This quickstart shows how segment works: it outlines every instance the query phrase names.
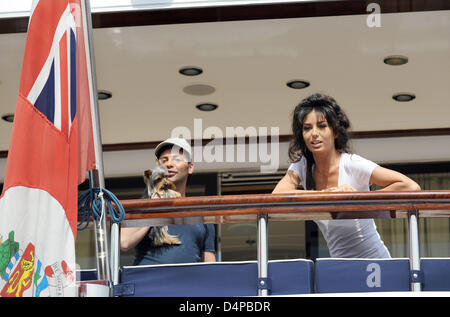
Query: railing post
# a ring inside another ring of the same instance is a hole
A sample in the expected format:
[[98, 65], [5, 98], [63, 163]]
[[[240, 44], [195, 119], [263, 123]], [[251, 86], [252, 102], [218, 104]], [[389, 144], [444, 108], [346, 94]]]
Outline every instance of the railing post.
[[111, 269], [111, 278], [113, 285], [118, 285], [119, 283], [120, 260], [120, 225], [117, 223], [113, 223], [111, 226], [111, 257], [110, 261]]
[[258, 258], [257, 256], [258, 268], [258, 296], [268, 296], [268, 290], [270, 287], [270, 281], [268, 278], [268, 232], [267, 228], [268, 216], [267, 214], [258, 215], [258, 229], [257, 250]]
[[411, 291], [417, 292], [421, 292], [421, 275], [422, 277], [420, 266], [420, 254], [419, 249], [420, 245], [419, 232], [419, 227], [418, 218], [419, 214], [418, 210], [409, 210], [408, 213], [409, 235], [409, 253], [411, 284]]

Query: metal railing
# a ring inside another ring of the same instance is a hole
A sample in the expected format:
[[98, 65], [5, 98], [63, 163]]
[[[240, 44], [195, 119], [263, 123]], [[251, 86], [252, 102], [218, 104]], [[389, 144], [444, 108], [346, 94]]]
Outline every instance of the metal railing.
[[[123, 224], [131, 227], [178, 224], [211, 223], [217, 224], [241, 222], [256, 222], [258, 227], [258, 275], [260, 282], [267, 278], [268, 254], [268, 242], [267, 229], [268, 221], [313, 220], [330, 219], [385, 218], [408, 218], [410, 272], [420, 272], [419, 236], [418, 221], [419, 217], [450, 217], [450, 191], [418, 191], [416, 192], [352, 192], [330, 193], [270, 194], [218, 196], [206, 196], [179, 198], [121, 200], [126, 213]], [[412, 280], [411, 285], [411, 291], [421, 291], [421, 284]], [[267, 295], [267, 291], [263, 288], [258, 291], [261, 296]]]

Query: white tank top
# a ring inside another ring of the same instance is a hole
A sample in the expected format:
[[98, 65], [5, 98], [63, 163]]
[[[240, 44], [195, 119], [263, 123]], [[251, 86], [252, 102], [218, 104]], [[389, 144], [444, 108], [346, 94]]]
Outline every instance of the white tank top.
[[[389, 252], [380, 237], [378, 233], [373, 219], [343, 219], [339, 220], [315, 220], [327, 243], [331, 257], [340, 258], [390, 258]], [[377, 164], [361, 157], [355, 154], [342, 153], [340, 160], [338, 182], [338, 186], [347, 184], [359, 191], [369, 191], [370, 181], [371, 175]], [[296, 173], [299, 176], [302, 187], [306, 189], [306, 158], [302, 157], [299, 161], [290, 165], [289, 169]]]

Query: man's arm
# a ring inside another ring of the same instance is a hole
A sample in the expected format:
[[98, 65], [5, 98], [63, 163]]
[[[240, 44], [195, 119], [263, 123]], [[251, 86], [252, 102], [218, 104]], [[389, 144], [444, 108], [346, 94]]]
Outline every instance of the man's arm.
[[216, 262], [215, 252], [214, 254], [214, 252], [204, 251], [203, 253], [203, 257], [202, 261], [205, 262]]
[[[147, 227], [121, 227], [120, 238], [120, 246], [122, 251], [127, 251], [135, 247], [144, 237], [147, 233], [150, 228], [150, 226], [145, 226]], [[154, 192], [151, 198], [156, 199], [161, 198], [155, 193]]]
[[130, 228], [122, 227], [121, 229], [120, 238], [120, 242], [121, 250], [123, 251], [127, 251], [135, 247], [143, 238], [147, 233], [150, 227], [148, 226], [146, 227], [128, 227]]

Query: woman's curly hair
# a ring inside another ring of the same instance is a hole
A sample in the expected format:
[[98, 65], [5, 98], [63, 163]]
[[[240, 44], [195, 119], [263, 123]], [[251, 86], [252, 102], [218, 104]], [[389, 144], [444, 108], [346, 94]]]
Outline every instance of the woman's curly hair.
[[320, 93], [316, 93], [302, 100], [294, 109], [292, 118], [292, 126], [293, 138], [289, 146], [289, 159], [293, 162], [298, 162], [303, 155], [307, 160], [307, 177], [306, 181], [307, 189], [315, 189], [315, 184], [312, 175], [312, 167], [314, 163], [313, 154], [309, 151], [303, 138], [303, 125], [306, 116], [313, 110], [317, 113], [322, 114], [325, 118], [336, 136], [335, 143], [335, 149], [340, 152], [349, 152], [348, 137], [348, 130], [350, 123], [346, 115], [333, 97]]

